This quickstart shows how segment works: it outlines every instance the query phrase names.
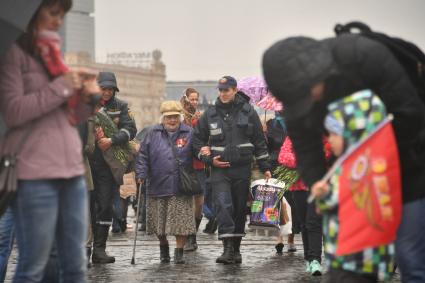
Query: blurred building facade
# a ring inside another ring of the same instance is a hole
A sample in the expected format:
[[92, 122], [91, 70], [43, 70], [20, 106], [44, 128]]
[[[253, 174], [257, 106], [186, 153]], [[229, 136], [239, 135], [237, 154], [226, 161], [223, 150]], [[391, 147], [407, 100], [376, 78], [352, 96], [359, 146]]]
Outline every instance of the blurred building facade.
[[95, 33], [94, 0], [74, 0], [72, 9], [66, 16], [63, 27], [60, 32], [62, 37], [63, 43], [62, 49], [65, 55], [65, 61], [71, 67], [87, 67], [101, 71], [110, 71], [116, 74], [120, 91], [117, 96], [128, 103], [131, 111], [134, 115], [137, 126], [139, 130], [146, 126], [158, 123], [160, 116], [159, 110], [160, 104], [164, 99], [165, 95], [166, 79], [166, 68], [162, 60], [162, 55], [160, 51], [134, 53], [120, 52], [107, 54], [106, 58], [100, 62], [96, 62], [95, 45]]
[[[140, 130], [146, 126], [155, 124], [159, 122], [160, 114], [159, 110], [161, 102], [164, 100], [166, 83], [166, 70], [165, 66], [161, 60], [162, 56], [160, 50], [154, 50], [146, 59], [143, 67], [139, 66], [127, 66], [117, 61], [112, 64], [107, 62], [101, 63], [92, 61], [88, 54], [84, 52], [74, 53], [65, 53], [65, 62], [72, 67], [86, 67], [102, 71], [110, 71], [115, 73], [120, 91], [117, 95], [118, 98], [127, 102], [131, 111], [134, 115], [137, 127]], [[119, 53], [122, 54], [129, 54], [127, 53]]]
[[72, 9], [66, 16], [64, 23], [60, 31], [63, 43], [62, 44], [63, 53], [74, 52], [84, 52], [88, 53], [91, 59], [95, 59], [95, 19], [93, 15], [94, 11], [94, 0], [74, 0]]

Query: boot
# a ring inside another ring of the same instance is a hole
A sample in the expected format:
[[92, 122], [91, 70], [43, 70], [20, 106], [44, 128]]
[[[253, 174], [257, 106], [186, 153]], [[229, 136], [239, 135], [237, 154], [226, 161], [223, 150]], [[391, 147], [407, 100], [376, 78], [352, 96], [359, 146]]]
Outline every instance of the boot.
[[283, 253], [284, 244], [282, 243], [278, 243], [275, 247], [277, 255], [282, 255]]
[[201, 214], [201, 218], [197, 219], [195, 219], [196, 221], [196, 232], [194, 236], [193, 234], [193, 245], [196, 251], [198, 249], [197, 238], [197, 233], [199, 229], [202, 219], [203, 218]]
[[93, 251], [92, 258], [92, 262], [96, 264], [96, 263], [103, 264], [109, 263], [113, 263], [115, 262], [115, 258], [107, 255], [105, 250], [106, 248], [106, 242], [108, 237], [109, 227], [110, 226], [102, 225], [96, 225], [94, 233]]
[[183, 248], [175, 248], [174, 257], [174, 263], [177, 264], [184, 264], [185, 262], [183, 258], [183, 252], [184, 254]]
[[210, 234], [211, 226], [212, 222], [211, 218], [207, 223], [203, 231], [203, 233], [208, 234]]
[[90, 247], [86, 247], [87, 263], [87, 268], [91, 268], [90, 257], [91, 259], [92, 252], [92, 248]]
[[126, 232], [127, 228], [127, 223], [126, 219], [122, 219], [121, 221], [120, 219], [119, 225], [120, 223], [120, 228], [122, 233]]
[[216, 219], [214, 218], [212, 223], [211, 230], [211, 234], [213, 234], [217, 231], [218, 225], [218, 223]]
[[216, 263], [231, 264], [235, 263], [234, 254], [234, 245], [233, 238], [229, 238], [231, 237], [227, 238], [224, 238], [223, 241], [223, 254], [219, 257], [217, 258]]
[[242, 263], [242, 256], [240, 252], [240, 248], [242, 237], [235, 237], [234, 240], [234, 255], [235, 263], [239, 264]]
[[[194, 251], [198, 249], [197, 238], [196, 233], [193, 235], [189, 235], [187, 239], [184, 247], [184, 251], [186, 252], [190, 251]], [[196, 232], [197, 232], [201, 223], [202, 219], [202, 217], [199, 219], [195, 219], [196, 221]]]
[[205, 228], [203, 231], [203, 233], [208, 234], [214, 234], [216, 232], [218, 225], [216, 219], [214, 218], [215, 219], [210, 219]]
[[167, 244], [165, 245], [160, 245], [160, 259], [161, 263], [168, 263], [170, 262], [169, 245]]
[[194, 235], [189, 235], [187, 238], [186, 242], [184, 246], [184, 251], [186, 252], [191, 251], [195, 251], [197, 248], [196, 240], [196, 236]]

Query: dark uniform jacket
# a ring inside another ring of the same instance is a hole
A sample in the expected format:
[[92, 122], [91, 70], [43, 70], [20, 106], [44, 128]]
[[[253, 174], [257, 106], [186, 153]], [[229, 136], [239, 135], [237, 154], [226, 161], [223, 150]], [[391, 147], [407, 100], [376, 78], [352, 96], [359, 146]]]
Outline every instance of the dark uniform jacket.
[[[260, 168], [264, 172], [270, 169], [269, 156], [265, 139], [263, 132], [261, 123], [257, 113], [249, 103], [237, 93], [234, 102], [224, 104], [218, 98], [215, 105], [207, 109], [200, 118], [195, 128], [193, 145], [194, 149], [194, 153], [199, 159], [210, 166], [212, 163], [212, 158], [216, 156], [221, 156], [220, 160], [230, 162], [231, 167], [226, 170], [235, 174], [231, 174], [243, 178], [249, 177], [254, 156]], [[211, 147], [212, 155], [208, 157], [200, 155], [200, 148], [207, 145]]]
[[[292, 50], [287, 50], [285, 56], [293, 58], [292, 62], [282, 62], [282, 70], [290, 68], [297, 71], [290, 74], [291, 78], [276, 80], [276, 83], [271, 83], [272, 73], [268, 82], [269, 86], [276, 85], [270, 89], [277, 96], [284, 91], [290, 92], [299, 89], [310, 89], [312, 81], [307, 78], [317, 76], [319, 72], [324, 72], [325, 82], [325, 89], [322, 101], [316, 103], [307, 115], [292, 120], [288, 117], [286, 125], [296, 153], [298, 164], [298, 168], [304, 182], [310, 186], [324, 176], [326, 168], [323, 150], [322, 137], [325, 131], [323, 126], [324, 118], [327, 113], [327, 105], [333, 101], [364, 89], [371, 89], [379, 96], [387, 108], [388, 112], [394, 115], [394, 127], [399, 149], [402, 169], [403, 193], [403, 201], [407, 202], [425, 197], [425, 142], [423, 138], [425, 127], [425, 107], [403, 68], [387, 47], [376, 41], [357, 35], [345, 35], [335, 38], [326, 39], [321, 42], [321, 47], [314, 48], [294, 42]], [[327, 52], [331, 52], [331, 68], [325, 67], [329, 62], [327, 55], [320, 56], [316, 53], [322, 52], [324, 46]], [[294, 64], [296, 61], [296, 68], [285, 64]]]

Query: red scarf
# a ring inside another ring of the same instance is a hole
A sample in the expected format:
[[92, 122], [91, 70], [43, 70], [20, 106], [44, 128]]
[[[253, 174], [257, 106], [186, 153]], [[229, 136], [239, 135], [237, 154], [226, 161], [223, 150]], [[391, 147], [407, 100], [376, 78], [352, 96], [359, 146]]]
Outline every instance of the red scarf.
[[[59, 35], [57, 32], [44, 30], [44, 31], [39, 32], [36, 42], [36, 45], [41, 58], [47, 70], [52, 77], [57, 77], [63, 75], [69, 71], [69, 69], [65, 63], [60, 49], [61, 45], [61, 40]], [[73, 125], [77, 125], [78, 119], [76, 113], [76, 108], [80, 101], [80, 92], [77, 92], [67, 100], [67, 113], [69, 122]]]

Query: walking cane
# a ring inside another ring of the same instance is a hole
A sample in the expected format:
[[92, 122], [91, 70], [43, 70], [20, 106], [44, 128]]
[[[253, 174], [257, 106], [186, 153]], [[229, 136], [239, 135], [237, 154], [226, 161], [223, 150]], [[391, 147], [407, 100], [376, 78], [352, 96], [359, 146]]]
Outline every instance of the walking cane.
[[141, 190], [143, 182], [142, 181], [139, 185], [138, 190], [138, 197], [136, 215], [136, 224], [134, 236], [133, 251], [131, 262], [132, 265], [135, 265], [135, 257], [136, 243], [138, 228], [139, 218], [140, 208], [141, 196], [142, 194]]

